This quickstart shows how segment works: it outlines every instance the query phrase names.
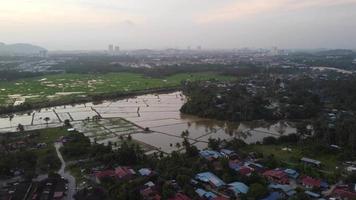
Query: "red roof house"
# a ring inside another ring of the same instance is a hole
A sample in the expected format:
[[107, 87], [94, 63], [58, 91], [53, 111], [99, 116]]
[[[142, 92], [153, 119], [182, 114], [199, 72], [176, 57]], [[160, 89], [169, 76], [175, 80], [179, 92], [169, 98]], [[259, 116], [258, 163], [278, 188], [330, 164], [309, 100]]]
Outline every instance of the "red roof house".
[[312, 178], [313, 177], [306, 176], [302, 178], [301, 181], [302, 185], [307, 188], [309, 189], [314, 188], [320, 188], [321, 186], [321, 180]]
[[192, 199], [187, 196], [181, 193], [178, 193], [175, 195], [176, 196], [167, 200], [190, 200]]
[[113, 170], [107, 170], [103, 171], [95, 172], [94, 175], [96, 179], [96, 182], [99, 183], [101, 182], [99, 181], [103, 178], [108, 178], [115, 177], [115, 171]]
[[254, 170], [251, 168], [246, 166], [242, 166], [238, 171], [241, 175], [247, 176], [251, 175], [251, 174]]
[[268, 170], [263, 173], [263, 176], [267, 178], [269, 181], [281, 184], [289, 184], [289, 182], [288, 175], [282, 170], [278, 169], [274, 169], [272, 170]]
[[122, 179], [124, 179], [129, 178], [136, 174], [136, 172], [132, 169], [128, 167], [117, 167], [115, 170], [115, 174], [117, 178]]

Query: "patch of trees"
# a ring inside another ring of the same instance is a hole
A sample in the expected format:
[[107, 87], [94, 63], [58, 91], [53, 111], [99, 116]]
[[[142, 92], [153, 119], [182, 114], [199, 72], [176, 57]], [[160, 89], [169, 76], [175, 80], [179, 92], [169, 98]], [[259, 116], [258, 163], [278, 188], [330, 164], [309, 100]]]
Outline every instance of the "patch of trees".
[[255, 96], [251, 95], [247, 92], [246, 88], [237, 84], [229, 88], [229, 90], [219, 88], [217, 84], [210, 84], [206, 82], [198, 82], [192, 83], [186, 85], [183, 91], [188, 97], [188, 101], [181, 107], [181, 112], [207, 118], [213, 118], [221, 120], [240, 121], [274, 118], [272, 112], [266, 107], [269, 105], [269, 101], [261, 96], [257, 95]]
[[99, 157], [106, 154], [111, 152], [111, 147], [107, 147], [103, 145], [97, 144], [95, 144], [91, 145], [89, 138], [80, 133], [72, 133], [67, 136], [69, 141], [60, 149], [66, 159], [73, 160], [78, 159], [82, 159], [95, 157]]
[[0, 81], [12, 81], [25, 78], [29, 78], [36, 77], [44, 75], [43, 73], [39, 72], [21, 72], [13, 70], [2, 70], [0, 74]]

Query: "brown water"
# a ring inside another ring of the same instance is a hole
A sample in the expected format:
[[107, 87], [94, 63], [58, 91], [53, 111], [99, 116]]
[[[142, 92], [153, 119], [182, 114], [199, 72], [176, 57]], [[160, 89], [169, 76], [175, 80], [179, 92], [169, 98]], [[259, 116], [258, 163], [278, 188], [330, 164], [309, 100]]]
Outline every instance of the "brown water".
[[42, 109], [29, 114], [16, 114], [10, 123], [9, 118], [0, 118], [0, 132], [15, 131], [17, 124], [21, 123], [28, 129], [44, 128], [45, 118], [50, 117], [49, 124], [53, 127], [61, 125], [65, 119], [71, 119], [78, 121], [97, 115], [97, 111], [103, 118], [122, 117], [142, 127], [149, 127], [154, 133], [147, 134], [143, 133], [132, 134], [133, 138], [161, 149], [166, 152], [170, 152], [176, 149], [176, 143], [182, 143], [181, 133], [185, 130], [189, 130], [189, 137], [190, 141], [200, 148], [205, 148], [209, 138], [213, 138], [230, 139], [234, 137], [242, 139], [248, 143], [253, 143], [259, 141], [268, 136], [273, 136], [277, 137], [284, 134], [294, 133], [296, 129], [286, 122], [270, 123], [259, 121], [236, 123], [230, 123], [207, 119], [181, 114], [179, 110], [184, 103], [185, 99], [183, 95], [179, 92], [156, 95], [144, 95], [122, 100], [114, 101], [106, 101], [100, 104], [94, 105], [93, 103], [89, 103], [72, 106], [71, 105]]

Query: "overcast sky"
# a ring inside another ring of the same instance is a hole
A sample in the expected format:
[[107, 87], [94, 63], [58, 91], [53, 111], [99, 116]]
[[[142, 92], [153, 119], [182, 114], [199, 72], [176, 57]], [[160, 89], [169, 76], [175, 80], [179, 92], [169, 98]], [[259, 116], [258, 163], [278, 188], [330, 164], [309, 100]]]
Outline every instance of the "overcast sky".
[[152, 48], [183, 48], [201, 46], [206, 49], [211, 48], [228, 48], [259, 47], [268, 48], [274, 46], [282, 48], [349, 48], [356, 49], [356, 0], [0, 0], [0, 42], [11, 43], [30, 43], [40, 45], [51, 50], [83, 50], [106, 49], [109, 43], [120, 44], [122, 49]]

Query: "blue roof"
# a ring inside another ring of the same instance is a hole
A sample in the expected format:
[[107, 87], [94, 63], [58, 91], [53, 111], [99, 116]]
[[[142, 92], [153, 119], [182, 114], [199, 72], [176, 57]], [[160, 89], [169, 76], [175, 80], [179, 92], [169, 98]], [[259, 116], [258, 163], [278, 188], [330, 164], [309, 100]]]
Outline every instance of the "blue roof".
[[222, 156], [219, 152], [211, 150], [201, 150], [199, 154], [203, 157], [207, 159], [211, 158], [215, 158], [216, 159]]
[[274, 192], [270, 193], [268, 197], [261, 199], [262, 200], [277, 200], [281, 199], [281, 197], [279, 193], [277, 192]]
[[238, 171], [241, 167], [242, 166], [238, 163], [233, 162], [229, 162], [229, 167], [234, 170]]
[[321, 181], [320, 186], [323, 188], [328, 188], [329, 186], [329, 184], [325, 181]]
[[234, 182], [229, 184], [227, 185], [229, 185], [229, 189], [233, 190], [235, 193], [236, 194], [242, 193], [245, 194], [248, 192], [249, 188], [248, 186], [241, 182]]
[[319, 198], [321, 195], [320, 194], [309, 191], [305, 191], [305, 195], [306, 194], [314, 198]]
[[288, 185], [276, 184], [270, 184], [268, 187], [271, 189], [280, 190], [282, 191], [289, 196], [294, 196], [292, 195], [296, 194], [296, 192], [292, 187]]
[[260, 168], [264, 168], [264, 166], [258, 163], [252, 162], [246, 162], [245, 165], [248, 166], [252, 165], [253, 166]]
[[234, 151], [226, 149], [221, 149], [220, 151], [221, 153], [226, 155], [230, 155], [236, 152], [234, 152]]
[[147, 168], [143, 168], [139, 170], [138, 171], [141, 176], [148, 176], [153, 172], [149, 169]]
[[204, 189], [199, 188], [194, 191], [198, 194], [199, 197], [204, 197], [210, 200], [211, 199], [215, 198], [216, 196], [214, 193], [205, 191]]
[[292, 169], [285, 169], [284, 172], [290, 177], [296, 179], [299, 175], [299, 174], [296, 170]]
[[199, 180], [206, 183], [210, 183], [214, 185], [216, 187], [220, 187], [226, 184], [222, 181], [222, 180], [212, 173], [210, 172], [202, 172], [204, 173], [200, 173], [195, 176], [195, 179]]

